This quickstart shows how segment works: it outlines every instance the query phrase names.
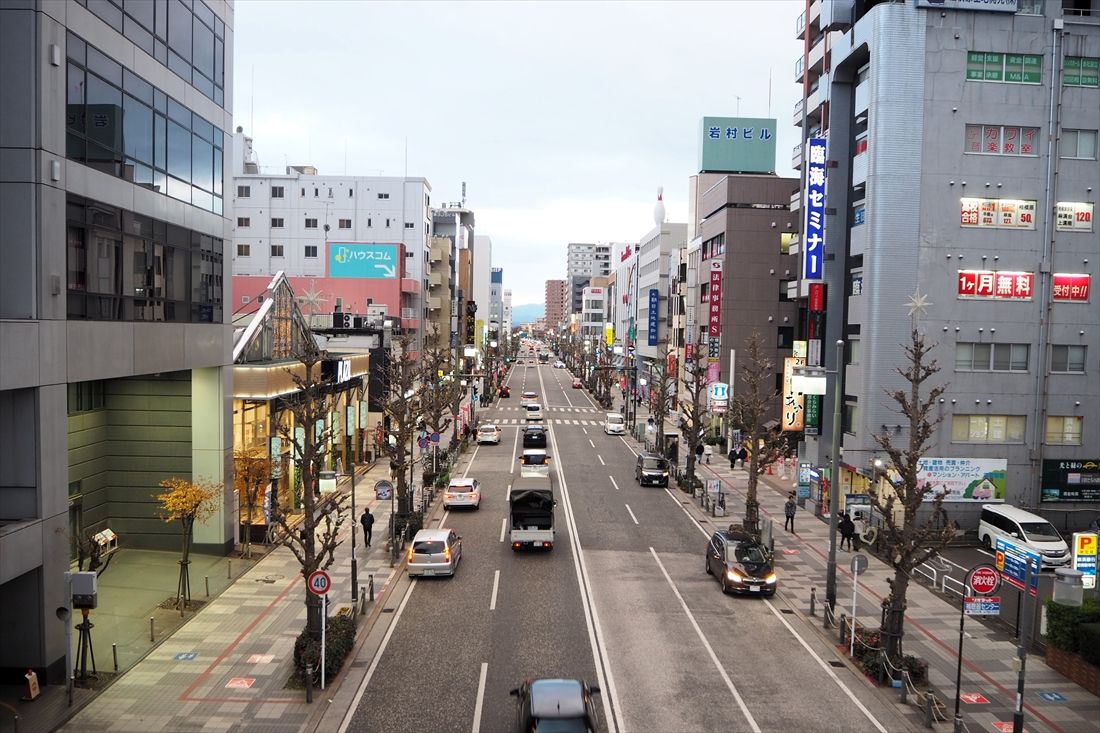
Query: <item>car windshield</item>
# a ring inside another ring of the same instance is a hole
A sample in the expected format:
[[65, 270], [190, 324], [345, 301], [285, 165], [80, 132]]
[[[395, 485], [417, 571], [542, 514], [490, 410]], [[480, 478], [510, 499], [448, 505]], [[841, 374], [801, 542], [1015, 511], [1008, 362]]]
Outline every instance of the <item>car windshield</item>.
[[1033, 541], [1058, 541], [1062, 539], [1054, 526], [1047, 522], [1032, 522], [1030, 523], [1021, 523], [1021, 526], [1027, 538]]
[[442, 554], [444, 550], [444, 543], [441, 541], [428, 541], [423, 540], [419, 541], [415, 541], [413, 547], [414, 554]]
[[497, 429], [495, 426], [483, 426], [478, 429], [480, 433], [495, 433]]
[[728, 550], [729, 560], [745, 564], [765, 564], [767, 561], [767, 556], [764, 550], [760, 545], [754, 544], [743, 543], [735, 545]]
[[664, 459], [656, 458], [644, 458], [642, 466], [644, 469], [661, 470], [665, 469], [666, 463]]
[[533, 399], [537, 397], [537, 393], [528, 391], [523, 393], [523, 398]]
[[547, 460], [547, 456], [544, 454], [536, 454], [532, 455], [528, 454], [523, 456], [523, 462], [527, 465], [544, 465]]
[[587, 726], [583, 718], [559, 718], [557, 719], [540, 719], [535, 722], [534, 729], [535, 733], [586, 733], [590, 730]]
[[607, 421], [610, 424], [623, 424], [625, 419], [621, 416], [608, 416]]
[[541, 406], [539, 405], [529, 405], [525, 408], [529, 411], [537, 411], [541, 410]]

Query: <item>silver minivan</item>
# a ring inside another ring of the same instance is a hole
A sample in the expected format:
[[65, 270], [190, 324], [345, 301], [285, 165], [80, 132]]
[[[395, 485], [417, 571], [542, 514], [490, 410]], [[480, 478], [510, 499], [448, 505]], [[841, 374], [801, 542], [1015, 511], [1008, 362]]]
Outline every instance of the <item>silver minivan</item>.
[[453, 576], [461, 559], [462, 549], [461, 538], [454, 529], [439, 528], [437, 529], [421, 529], [415, 535], [407, 553], [407, 571], [409, 576]]
[[987, 549], [995, 549], [997, 537], [1018, 544], [1041, 555], [1043, 568], [1067, 565], [1071, 559], [1069, 547], [1057, 530], [1050, 522], [1040, 516], [1011, 505], [1001, 504], [984, 504], [982, 508], [978, 530], [978, 538]]
[[543, 421], [543, 410], [541, 405], [536, 403], [537, 404], [529, 404], [525, 406], [526, 413], [525, 416], [526, 421]]

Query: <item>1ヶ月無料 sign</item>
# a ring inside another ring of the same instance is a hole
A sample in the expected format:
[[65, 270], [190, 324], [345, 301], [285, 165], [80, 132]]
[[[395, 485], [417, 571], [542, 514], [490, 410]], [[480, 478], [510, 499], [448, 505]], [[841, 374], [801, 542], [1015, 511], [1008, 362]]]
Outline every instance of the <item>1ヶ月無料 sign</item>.
[[400, 265], [399, 257], [400, 245], [384, 243], [354, 243], [332, 242], [328, 245], [328, 276], [334, 278], [391, 279], [398, 278]]

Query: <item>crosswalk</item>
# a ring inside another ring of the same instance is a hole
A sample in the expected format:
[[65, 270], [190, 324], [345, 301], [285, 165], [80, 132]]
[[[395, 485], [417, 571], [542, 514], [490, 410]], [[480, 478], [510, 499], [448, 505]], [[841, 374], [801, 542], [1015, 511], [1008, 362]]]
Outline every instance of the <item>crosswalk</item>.
[[486, 418], [481, 421], [481, 425], [490, 424], [494, 424], [499, 426], [516, 425], [572, 425], [595, 426], [602, 426], [604, 422], [597, 420], [573, 419], [557, 418], [559, 419], [545, 419], [541, 421], [528, 421], [523, 418], [504, 418], [500, 419]]
[[[599, 413], [603, 412], [599, 408], [591, 407], [544, 406], [543, 410], [547, 412], [582, 413]], [[491, 408], [491, 410], [509, 412], [523, 412], [526, 408], [515, 406], [501, 407]]]

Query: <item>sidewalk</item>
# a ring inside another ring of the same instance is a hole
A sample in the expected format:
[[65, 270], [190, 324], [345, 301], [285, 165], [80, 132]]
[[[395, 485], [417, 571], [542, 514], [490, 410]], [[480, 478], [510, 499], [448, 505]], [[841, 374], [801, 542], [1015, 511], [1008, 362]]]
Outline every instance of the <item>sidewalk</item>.
[[[806, 510], [798, 511], [795, 534], [783, 531], [783, 503], [797, 481], [793, 469], [785, 481], [781, 475], [763, 475], [757, 487], [762, 515], [775, 521], [776, 566], [781, 578], [779, 592], [814, 626], [840, 647], [837, 629], [823, 631], [821, 609], [824, 602], [829, 541], [827, 523]], [[962, 703], [961, 714], [970, 733], [999, 730], [1002, 722], [1011, 730], [1018, 678], [1013, 664], [1017, 651], [1012, 635], [989, 627], [971, 616], [966, 622], [961, 693], [983, 702]], [[953, 717], [960, 609], [942, 596], [914, 581], [908, 586], [904, 652], [929, 661], [929, 685], [947, 706], [940, 730], [949, 729]], [[1031, 651], [1027, 660], [1024, 699], [1025, 729], [1031, 733], [1080, 733], [1100, 731], [1100, 699], [1047, 667], [1038, 653]], [[709, 518], [696, 501], [690, 502], [696, 516], [708, 526], [717, 528], [740, 522], [748, 479], [745, 469], [730, 470], [728, 459], [714, 455], [713, 462], [699, 467], [700, 478], [720, 478], [725, 491], [734, 493], [727, 500], [727, 517]], [[894, 570], [866, 551], [870, 566], [860, 578], [857, 605], [860, 626], [879, 628], [881, 603]], [[849, 568], [853, 552], [837, 550], [837, 614], [852, 615], [852, 577]], [[810, 617], [811, 587], [817, 590], [817, 617]], [[882, 694], [896, 697], [899, 691], [882, 688]]]

